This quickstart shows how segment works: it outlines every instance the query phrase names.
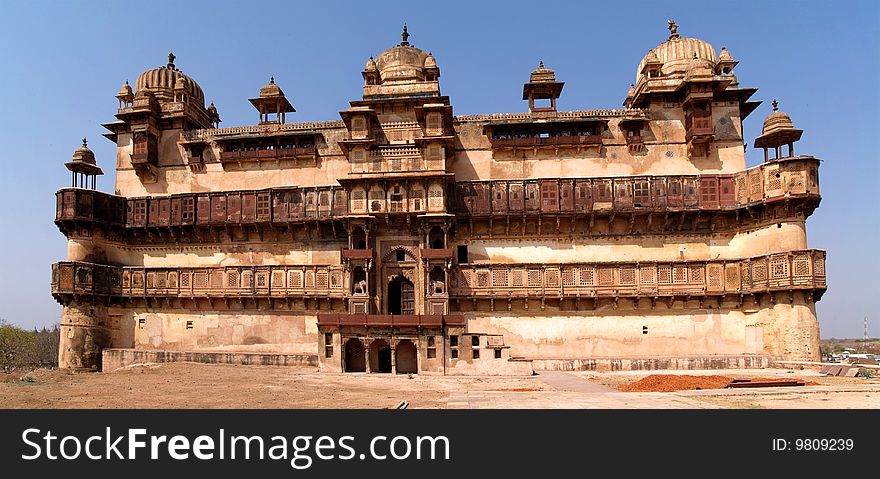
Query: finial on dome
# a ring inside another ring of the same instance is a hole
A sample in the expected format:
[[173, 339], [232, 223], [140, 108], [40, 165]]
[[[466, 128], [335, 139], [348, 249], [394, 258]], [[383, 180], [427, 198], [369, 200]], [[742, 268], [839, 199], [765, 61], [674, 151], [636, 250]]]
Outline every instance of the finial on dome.
[[544, 65], [542, 60], [539, 60], [539, 68], [544, 68]]
[[678, 25], [674, 22], [675, 21], [671, 19], [667, 21], [668, 25], [667, 27], [670, 31], [670, 35], [669, 39], [677, 39], [679, 38], [679, 34], [677, 33]]
[[174, 52], [169, 52], [168, 57], [168, 62], [167, 67], [174, 70], [175, 66], [174, 61], [176, 57], [173, 53]]
[[87, 138], [84, 137], [82, 140], [83, 144], [82, 145], [83, 148], [87, 148]]
[[399, 44], [402, 46], [408, 46], [411, 44], [408, 42], [408, 38], [410, 35], [408, 32], [406, 23], [405, 23], [403, 28], [402, 37], [402, 42]]
[[274, 84], [274, 75], [270, 77], [270, 84]]
[[777, 111], [778, 111], [778, 103], [777, 99], [774, 99], [772, 102], [772, 108], [774, 112]]

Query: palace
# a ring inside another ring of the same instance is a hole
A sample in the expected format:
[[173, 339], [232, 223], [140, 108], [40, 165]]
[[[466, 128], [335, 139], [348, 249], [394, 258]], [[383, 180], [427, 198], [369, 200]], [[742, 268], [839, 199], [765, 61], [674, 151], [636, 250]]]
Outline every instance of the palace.
[[819, 359], [819, 330], [815, 306], [825, 290], [825, 252], [808, 248], [805, 221], [819, 204], [818, 159], [793, 153], [802, 133], [774, 103], [753, 146], [764, 150], [764, 163], [746, 168], [742, 121], [762, 103], [751, 99], [758, 89], [739, 86], [732, 52], [680, 34], [671, 20], [668, 38], [641, 58], [621, 110], [556, 110], [565, 83], [541, 62], [522, 87], [527, 112], [455, 116], [450, 98], [441, 94], [438, 59], [411, 43], [405, 26], [400, 43], [365, 62], [362, 95], [333, 121], [291, 123], [294, 106], [274, 77], [250, 101], [260, 115], [257, 125], [221, 128], [219, 112], [194, 79], [180, 71], [171, 54], [166, 65], [141, 73], [133, 87], [126, 82], [118, 93], [116, 120], [104, 125], [117, 148], [114, 194], [96, 191], [96, 177], [102, 172], [84, 141], [69, 163], [73, 185], [57, 192], [56, 224], [68, 240], [68, 258], [52, 266], [52, 295], [62, 305], [60, 367], [109, 370], [132, 362], [181, 360], [312, 365], [329, 372], [457, 374], [531, 374], [534, 369], [756, 367], [777, 359]]

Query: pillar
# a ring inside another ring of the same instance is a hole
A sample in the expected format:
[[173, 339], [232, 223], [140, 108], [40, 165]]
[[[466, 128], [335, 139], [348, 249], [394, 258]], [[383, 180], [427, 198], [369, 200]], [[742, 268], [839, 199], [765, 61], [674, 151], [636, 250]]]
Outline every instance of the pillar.
[[369, 341], [365, 341], [365, 346], [364, 350], [365, 358], [365, 372], [367, 373], [371, 373], [370, 354], [370, 346]]

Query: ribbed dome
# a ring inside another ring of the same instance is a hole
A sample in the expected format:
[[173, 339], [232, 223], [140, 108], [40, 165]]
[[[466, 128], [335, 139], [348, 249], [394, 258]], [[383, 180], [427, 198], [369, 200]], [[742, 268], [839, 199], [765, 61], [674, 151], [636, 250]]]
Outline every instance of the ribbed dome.
[[425, 61], [424, 66], [426, 68], [436, 68], [437, 66], [435, 58], [433, 57], [431, 53], [429, 53]]
[[270, 77], [270, 83], [266, 85], [260, 89], [260, 98], [270, 98], [284, 96], [283, 92], [279, 86], [274, 82], [274, 77]]
[[[678, 26], [675, 26], [669, 39], [651, 50], [639, 63], [637, 71], [637, 82], [643, 79], [642, 70], [647, 62], [654, 59], [662, 63], [661, 72], [664, 76], [675, 74], [684, 74], [689, 70], [695, 67], [695, 56], [699, 66], [714, 70], [717, 60], [715, 49], [709, 43], [699, 39], [680, 37], [676, 32]], [[671, 27], [674, 22], [670, 22]]]
[[794, 129], [793, 122], [787, 113], [778, 110], [778, 102], [774, 99], [773, 104], [774, 111], [770, 115], [766, 117], [763, 124], [762, 133], [763, 135], [785, 129]]
[[131, 87], [128, 82], [127, 80], [122, 86], [117, 96], [133, 96], [133, 92]]
[[375, 71], [377, 70], [377, 66], [375, 60], [371, 56], [366, 63], [365, 67], [365, 71], [371, 71], [369, 72]]
[[406, 45], [398, 45], [383, 52], [376, 58], [376, 65], [379, 71], [380, 77], [383, 83], [388, 81], [417, 79], [421, 76], [424, 69], [428, 53], [418, 48]]
[[82, 146], [77, 149], [72, 156], [72, 161], [78, 163], [86, 163], [92, 165], [96, 165], [96, 161], [94, 153], [87, 146], [87, 141], [84, 137]]
[[176, 68], [173, 62], [174, 58], [174, 54], [169, 54], [169, 60], [168, 65], [148, 70], [141, 74], [136, 81], [136, 90], [139, 92], [144, 89], [148, 89], [152, 90], [156, 97], [161, 100], [168, 101], [173, 101], [173, 91], [178, 82], [178, 79], [182, 79], [184, 89], [186, 90], [191, 97], [202, 104], [204, 104], [204, 93], [198, 84], [192, 79]]

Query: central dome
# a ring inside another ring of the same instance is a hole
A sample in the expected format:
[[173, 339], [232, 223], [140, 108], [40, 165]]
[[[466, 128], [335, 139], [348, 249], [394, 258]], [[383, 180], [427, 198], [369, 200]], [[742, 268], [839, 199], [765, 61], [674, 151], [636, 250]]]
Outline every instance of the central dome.
[[660, 70], [662, 75], [666, 76], [685, 73], [696, 66], [708, 68], [714, 70], [717, 60], [716, 52], [711, 44], [700, 39], [680, 37], [677, 31], [678, 26], [670, 20], [669, 27], [671, 34], [667, 40], [650, 51], [639, 63], [637, 71], [637, 83], [645, 79], [642, 70], [648, 61], [659, 61], [662, 65]]
[[401, 43], [381, 53], [375, 60], [375, 65], [378, 70], [382, 83], [402, 81], [425, 80], [424, 72], [425, 68], [436, 68], [436, 63], [434, 59], [429, 53], [410, 45], [408, 41], [409, 33], [404, 25]]
[[191, 78], [176, 68], [173, 62], [175, 57], [173, 54], [169, 54], [168, 65], [148, 70], [143, 73], [138, 77], [135, 85], [138, 92], [147, 89], [151, 90], [158, 99], [165, 101], [173, 101], [174, 96], [173, 92], [175, 88], [181, 86], [180, 83], [190, 96], [201, 104], [204, 105], [204, 94], [200, 86]]

